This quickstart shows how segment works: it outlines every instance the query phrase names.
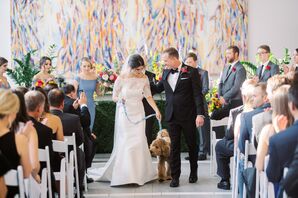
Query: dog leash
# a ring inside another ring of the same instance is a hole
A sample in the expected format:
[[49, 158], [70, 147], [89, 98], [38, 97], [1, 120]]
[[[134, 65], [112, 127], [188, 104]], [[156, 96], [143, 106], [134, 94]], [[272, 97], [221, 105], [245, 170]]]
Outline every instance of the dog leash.
[[[125, 114], [129, 122], [130, 122], [135, 125], [139, 124], [139, 123], [148, 119], [151, 117], [156, 116], [156, 114], [151, 114], [147, 116], [146, 116], [140, 120], [135, 122], [133, 121], [129, 118], [125, 104], [122, 100], [120, 103], [122, 104], [124, 111]], [[162, 127], [161, 122], [162, 121], [158, 120], [159, 130], [160, 132], [162, 129]]]

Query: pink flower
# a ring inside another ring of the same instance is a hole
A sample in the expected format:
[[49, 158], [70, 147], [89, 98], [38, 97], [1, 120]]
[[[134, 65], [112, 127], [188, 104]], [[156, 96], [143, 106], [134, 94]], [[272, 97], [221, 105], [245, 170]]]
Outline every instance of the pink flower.
[[268, 70], [272, 69], [271, 68], [268, 64], [265, 69]]
[[232, 69], [232, 72], [236, 72], [236, 68], [234, 66]]

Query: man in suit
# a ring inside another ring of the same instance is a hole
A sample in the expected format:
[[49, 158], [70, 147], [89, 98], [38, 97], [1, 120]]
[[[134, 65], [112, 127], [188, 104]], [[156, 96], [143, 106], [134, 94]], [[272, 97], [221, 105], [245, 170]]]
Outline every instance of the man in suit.
[[252, 105], [252, 100], [255, 87], [256, 83], [257, 82], [251, 79], [246, 79], [242, 85], [241, 91], [242, 95], [243, 105], [235, 108], [230, 111], [228, 124], [227, 129], [225, 132], [225, 135], [223, 139], [218, 141], [216, 144], [215, 148], [217, 165], [217, 174], [221, 177], [221, 181], [217, 184], [218, 189], [230, 190], [230, 169], [229, 165], [230, 163], [230, 159], [234, 154], [234, 131], [236, 119], [237, 116], [242, 113], [244, 109], [248, 109], [253, 106]]
[[294, 121], [293, 125], [271, 137], [269, 141], [269, 153], [270, 157], [266, 171], [269, 182], [279, 183], [283, 176], [283, 169], [289, 165], [293, 159], [295, 149], [297, 145], [298, 133], [298, 85], [297, 87], [298, 81], [298, 73], [295, 73], [294, 81], [289, 90], [288, 97], [288, 104], [290, 111], [293, 116], [295, 121]]
[[273, 63], [269, 60], [270, 54], [270, 47], [267, 45], [260, 45], [257, 51], [257, 55], [258, 55], [261, 62], [261, 64], [257, 69], [257, 77], [259, 80], [259, 82], [267, 82], [268, 79], [277, 74], [279, 74], [279, 66]]
[[242, 84], [246, 78], [246, 71], [242, 64], [240, 63], [239, 58], [239, 48], [236, 46], [229, 46], [226, 51], [226, 58], [229, 65], [225, 66], [221, 75], [218, 90], [220, 98], [220, 102], [222, 106], [222, 108], [213, 112], [210, 119], [219, 120], [228, 116], [231, 109], [235, 108], [243, 104], [242, 103], [240, 88]]
[[[26, 93], [24, 97], [28, 116], [33, 123], [33, 125], [36, 130], [38, 138], [38, 148], [43, 149], [47, 146], [49, 147], [50, 162], [51, 166], [51, 171], [54, 172], [60, 171], [60, 165], [58, 156], [54, 154], [52, 144], [52, 129], [50, 128], [38, 121], [41, 117], [44, 110], [45, 98], [43, 94], [41, 92], [37, 91], [30, 91]], [[40, 165], [40, 169], [39, 173], [40, 177], [42, 172], [43, 168], [46, 168], [46, 163], [41, 161]], [[53, 176], [52, 177], [52, 188], [53, 192], [57, 192], [55, 184], [55, 180]], [[58, 164], [57, 162], [58, 159]]]
[[74, 114], [65, 113], [63, 112], [64, 104], [64, 100], [65, 96], [62, 90], [57, 89], [53, 89], [48, 93], [48, 97], [50, 105], [50, 111], [52, 114], [57, 115], [61, 119], [63, 127], [63, 130], [64, 136], [72, 136], [72, 133], [75, 133], [76, 140], [76, 144], [77, 148], [73, 148], [78, 150], [77, 151], [78, 167], [79, 176], [79, 180], [80, 192], [82, 193], [83, 187], [82, 189], [85, 170], [85, 157], [84, 153], [79, 147], [83, 142], [84, 140], [84, 136], [79, 116]]
[[[147, 140], [148, 145], [150, 145], [152, 141], [152, 134], [154, 122], [156, 118], [155, 117], [151, 117], [147, 119], [146, 120], [146, 125], [145, 129]], [[151, 106], [149, 104], [145, 98], [144, 97], [142, 101], [143, 103], [145, 114], [145, 116], [152, 115], [150, 114], [155, 114], [155, 112]], [[156, 83], [155, 77], [157, 76], [155, 74], [146, 70], [145, 73], [145, 74], [148, 78], [150, 83], [150, 85], [153, 85]]]
[[[86, 168], [90, 168], [94, 157], [96, 153], [96, 145], [95, 143], [96, 135], [90, 131], [90, 114], [87, 105], [87, 98], [84, 92], [82, 92], [81, 91], [79, 99], [77, 96], [75, 88], [72, 84], [66, 84], [63, 88], [64, 93], [65, 95], [63, 112], [77, 115], [80, 117], [80, 121], [83, 129], [84, 137], [84, 152], [85, 154]], [[87, 182], [89, 183], [93, 182], [93, 179], [87, 177]]]
[[165, 119], [168, 123], [169, 129], [169, 133], [171, 140], [170, 164], [172, 180], [169, 187], [179, 187], [179, 179], [181, 172], [180, 145], [181, 137], [181, 132], [183, 131], [189, 150], [190, 162], [190, 171], [189, 183], [193, 183], [197, 182], [197, 156], [196, 133], [196, 124], [198, 128], [204, 124], [204, 116], [205, 114], [203, 104], [203, 99], [200, 80], [197, 70], [191, 67], [186, 65], [179, 60], [179, 55], [176, 49], [171, 47], [165, 50], [162, 55], [162, 60], [167, 68], [163, 70], [162, 79], [154, 88], [155, 92], [159, 93], [165, 91], [166, 98]]
[[[244, 169], [244, 160], [241, 156], [244, 156], [245, 152], [245, 141], [248, 140], [251, 144], [252, 136], [252, 117], [262, 112], [264, 112], [264, 108], [265, 109], [271, 106], [268, 102], [266, 91], [266, 83], [261, 82], [257, 84], [254, 90], [253, 99], [253, 104], [254, 110], [249, 112], [244, 113], [241, 115], [240, 122], [240, 132], [239, 136], [238, 145], [241, 155], [240, 158], [239, 167], [239, 175], [242, 175], [242, 173]], [[239, 179], [239, 192], [241, 198], [243, 194], [243, 180], [241, 176]], [[255, 156], [249, 156], [249, 160], [250, 162], [251, 160], [254, 165], [255, 160]]]
[[[189, 53], [188, 53], [186, 57], [185, 64], [197, 69], [200, 76], [200, 78], [202, 85], [202, 92], [204, 103], [205, 116], [204, 125], [201, 127], [197, 128], [198, 132], [198, 160], [206, 160], [207, 156], [206, 158], [207, 153], [210, 153], [210, 138], [209, 134], [210, 128], [210, 119], [208, 113], [208, 107], [207, 103], [205, 99], [205, 95], [208, 93], [209, 89], [209, 80], [208, 71], [200, 68], [198, 65], [197, 61], [198, 59], [196, 54], [191, 52]], [[184, 158], [188, 160], [189, 160], [189, 157]]]
[[[259, 137], [263, 127], [268, 124], [272, 123], [272, 110], [269, 109], [265, 111], [254, 116], [253, 115], [253, 119], [252, 123], [253, 123], [252, 127], [252, 131], [255, 137], [255, 140], [256, 146], [259, 140]], [[282, 75], [276, 75], [267, 80], [267, 87], [266, 89], [267, 97], [270, 104], [272, 97], [274, 91], [281, 86], [290, 83], [289, 79], [286, 76]]]

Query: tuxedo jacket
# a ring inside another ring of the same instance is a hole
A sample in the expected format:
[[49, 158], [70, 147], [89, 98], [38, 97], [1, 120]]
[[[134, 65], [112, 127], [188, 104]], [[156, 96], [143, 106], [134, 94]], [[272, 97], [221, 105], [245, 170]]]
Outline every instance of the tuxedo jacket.
[[171, 75], [171, 70], [167, 69], [163, 70], [162, 79], [156, 86], [153, 86], [153, 91], [159, 93], [165, 90], [166, 100], [165, 117], [165, 121], [170, 121], [174, 115], [175, 120], [182, 121], [195, 119], [196, 115], [204, 115], [203, 98], [201, 84], [199, 77], [197, 69], [193, 68], [182, 63], [181, 72], [180, 70], [176, 85], [174, 92], [167, 80], [169, 75]]
[[[143, 103], [145, 114], [146, 116], [152, 114], [156, 113], [155, 112], [151, 106], [149, 104], [145, 98], [144, 97], [142, 101]], [[148, 77], [150, 85], [151, 91], [152, 93], [152, 84], [153, 86], [156, 82], [155, 78], [156, 76], [155, 74], [146, 70], [145, 73], [146, 76]]]
[[80, 121], [83, 128], [85, 131], [85, 129], [90, 127], [91, 120], [90, 117], [90, 113], [87, 106], [83, 106], [82, 108], [78, 107], [79, 108], [75, 109], [74, 110], [73, 103], [75, 100], [67, 96], [65, 96], [64, 103], [64, 107], [63, 112], [67, 113], [74, 114], [78, 115], [80, 117]]
[[225, 66], [222, 73], [220, 80], [218, 89], [219, 95], [223, 97], [227, 103], [229, 103], [234, 100], [242, 100], [241, 92], [240, 89], [242, 85], [246, 78], [246, 71], [242, 64], [241, 64], [239, 60], [229, 71], [229, 66]]
[[295, 150], [297, 145], [298, 133], [298, 121], [295, 121], [294, 124], [283, 131], [280, 132], [271, 137], [269, 141], [269, 160], [268, 165], [266, 170], [267, 176], [269, 181], [275, 183], [280, 181], [283, 176], [283, 168], [288, 167], [292, 160], [294, 156]]
[[78, 148], [83, 142], [84, 138], [79, 116], [74, 114], [64, 113], [62, 111], [58, 110], [51, 110], [51, 113], [60, 117], [63, 126], [63, 130], [64, 136], [72, 136], [72, 133], [75, 133], [76, 139], [76, 144]]
[[[275, 64], [270, 61], [269, 61], [268, 65], [264, 65], [265, 68], [263, 73], [261, 77], [260, 76], [260, 73], [262, 72], [261, 67], [260, 65], [257, 69], [257, 74], [259, 78], [259, 81], [262, 82], [267, 82], [268, 79], [273, 76], [277, 74], [279, 74], [279, 66]], [[271, 69], [269, 69], [265, 67], [269, 67]]]

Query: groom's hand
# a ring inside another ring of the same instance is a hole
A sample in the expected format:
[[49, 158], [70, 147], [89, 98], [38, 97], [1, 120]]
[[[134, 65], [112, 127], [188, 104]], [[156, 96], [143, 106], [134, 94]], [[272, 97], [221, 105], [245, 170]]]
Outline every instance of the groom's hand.
[[203, 126], [204, 122], [204, 117], [201, 115], [197, 115], [196, 120], [196, 126], [199, 127]]

